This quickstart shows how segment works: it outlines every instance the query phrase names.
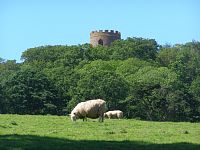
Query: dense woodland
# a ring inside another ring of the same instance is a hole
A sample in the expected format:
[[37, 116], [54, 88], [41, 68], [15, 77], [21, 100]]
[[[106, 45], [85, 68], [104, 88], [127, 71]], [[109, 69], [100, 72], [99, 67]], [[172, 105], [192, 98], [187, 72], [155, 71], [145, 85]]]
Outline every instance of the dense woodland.
[[107, 47], [100, 46], [96, 47], [92, 47], [88, 44], [72, 46], [63, 46], [59, 45], [53, 46], [44, 46], [28, 49], [22, 53], [22, 63], [18, 63], [14, 60], [8, 60], [0, 59], [0, 114], [42, 114], [65, 115], [71, 112], [72, 108], [78, 103], [86, 100], [100, 98], [106, 100], [108, 110], [119, 109], [123, 111], [126, 118], [135, 118], [144, 120], [163, 121], [187, 121], [196, 122], [200, 121], [200, 42], [195, 41], [184, 44], [168, 45], [159, 45], [154, 39], [134, 38], [128, 38], [125, 40], [116, 40], [111, 46]]

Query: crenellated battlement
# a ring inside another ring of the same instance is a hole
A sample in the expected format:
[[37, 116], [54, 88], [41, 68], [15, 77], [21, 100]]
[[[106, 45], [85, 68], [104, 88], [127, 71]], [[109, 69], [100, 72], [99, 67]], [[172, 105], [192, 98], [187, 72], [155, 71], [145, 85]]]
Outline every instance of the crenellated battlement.
[[122, 34], [118, 31], [110, 30], [97, 30], [99, 31], [95, 30], [97, 31], [93, 31], [89, 34], [93, 34], [98, 33], [96, 34], [100, 33], [104, 33], [111, 34], [120, 35]]

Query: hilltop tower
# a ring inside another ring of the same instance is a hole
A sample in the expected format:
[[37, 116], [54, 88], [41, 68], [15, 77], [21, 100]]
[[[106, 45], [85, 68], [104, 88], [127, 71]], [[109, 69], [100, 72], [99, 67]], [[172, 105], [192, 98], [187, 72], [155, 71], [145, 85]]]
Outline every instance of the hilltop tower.
[[93, 46], [101, 45], [104, 46], [109, 46], [112, 42], [116, 40], [121, 39], [121, 33], [117, 31], [112, 30], [108, 31], [110, 30], [101, 30], [97, 31], [92, 31], [90, 34], [90, 44]]

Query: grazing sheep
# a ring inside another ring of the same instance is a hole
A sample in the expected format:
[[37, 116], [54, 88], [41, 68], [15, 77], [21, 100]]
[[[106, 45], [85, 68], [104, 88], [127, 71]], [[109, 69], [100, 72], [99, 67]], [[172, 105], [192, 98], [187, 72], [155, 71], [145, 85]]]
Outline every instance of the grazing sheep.
[[113, 119], [119, 119], [123, 118], [123, 112], [119, 110], [112, 110], [114, 111], [109, 111], [105, 113], [104, 114], [105, 119], [106, 118]]
[[100, 99], [95, 99], [97, 100], [90, 100], [83, 102], [82, 102], [78, 104], [77, 105], [72, 111], [70, 115], [72, 121], [76, 121], [78, 119], [83, 119], [83, 122], [87, 117], [90, 118], [94, 119], [99, 118], [99, 122], [103, 122], [104, 116], [104, 112], [106, 112], [106, 103], [105, 101]]

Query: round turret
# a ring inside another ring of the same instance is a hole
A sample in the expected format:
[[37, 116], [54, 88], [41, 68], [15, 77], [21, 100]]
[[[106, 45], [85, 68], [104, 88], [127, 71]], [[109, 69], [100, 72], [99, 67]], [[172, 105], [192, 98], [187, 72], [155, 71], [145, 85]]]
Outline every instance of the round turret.
[[112, 30], [108, 31], [110, 30], [104, 30], [106, 31], [100, 30], [98, 31], [92, 31], [90, 34], [90, 44], [93, 46], [101, 45], [104, 46], [109, 46], [112, 42], [116, 40], [121, 39], [121, 36], [120, 32]]

